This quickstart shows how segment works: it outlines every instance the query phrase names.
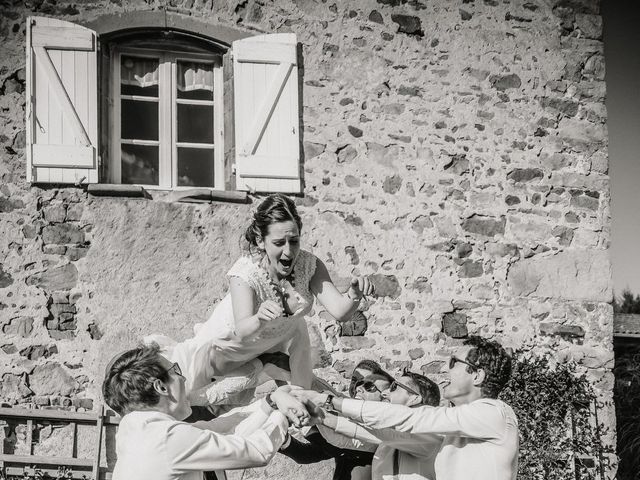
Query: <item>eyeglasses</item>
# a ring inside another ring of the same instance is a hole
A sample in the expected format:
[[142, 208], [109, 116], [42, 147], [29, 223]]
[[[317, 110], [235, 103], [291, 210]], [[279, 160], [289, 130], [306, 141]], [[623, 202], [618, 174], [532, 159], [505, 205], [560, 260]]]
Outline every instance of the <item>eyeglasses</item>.
[[178, 363], [173, 363], [166, 371], [167, 374], [171, 374], [171, 372], [173, 372], [177, 374], [179, 376], [184, 377], [184, 376]]
[[456, 363], [462, 363], [471, 367], [475, 370], [477, 370], [481, 368], [481, 367], [465, 360], [460, 359], [454, 356], [453, 355], [450, 359], [449, 364], [449, 369], [453, 369]]
[[366, 391], [370, 393], [374, 393], [377, 392], [382, 393], [378, 387], [376, 386], [374, 382], [365, 380], [360, 380], [355, 383], [354, 388], [356, 389], [361, 386]]
[[399, 387], [410, 393], [420, 396], [421, 396], [421, 394], [413, 389], [404, 384], [397, 381], [393, 381], [389, 388], [389, 391], [392, 392], [396, 390]]

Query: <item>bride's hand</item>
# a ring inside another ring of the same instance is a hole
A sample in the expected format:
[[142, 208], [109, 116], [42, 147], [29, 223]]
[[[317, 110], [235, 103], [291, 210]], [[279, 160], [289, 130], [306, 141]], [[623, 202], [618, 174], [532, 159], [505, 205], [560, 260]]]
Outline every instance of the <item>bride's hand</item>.
[[281, 305], [276, 302], [272, 300], [265, 300], [260, 306], [256, 315], [257, 315], [258, 320], [268, 322], [276, 319], [283, 315], [283, 309]]

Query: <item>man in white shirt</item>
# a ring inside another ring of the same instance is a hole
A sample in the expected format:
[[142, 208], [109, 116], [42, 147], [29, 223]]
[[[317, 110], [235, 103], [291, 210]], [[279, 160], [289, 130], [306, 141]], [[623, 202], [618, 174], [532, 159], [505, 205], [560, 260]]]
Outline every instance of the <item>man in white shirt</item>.
[[218, 478], [224, 478], [224, 469], [266, 466], [286, 438], [288, 423], [283, 413], [273, 410], [274, 405], [286, 412], [298, 424], [305, 415], [303, 406], [286, 393], [288, 387], [283, 387], [250, 407], [249, 416], [235, 428], [235, 434], [221, 434], [211, 430], [216, 423], [189, 424], [181, 421], [189, 416], [191, 409], [186, 393], [184, 378], [177, 363], [171, 363], [159, 353], [159, 347], [152, 343], [125, 352], [117, 357], [108, 368], [103, 386], [103, 393], [106, 403], [122, 416], [116, 439], [117, 460], [113, 474], [113, 480], [201, 480], [205, 471], [216, 471]]
[[515, 480], [517, 474], [518, 448], [519, 443], [517, 421], [512, 408], [496, 398], [506, 384], [511, 374], [511, 359], [502, 346], [496, 342], [473, 336], [469, 338], [450, 360], [449, 367], [450, 382], [444, 389], [444, 397], [453, 404], [449, 407], [437, 407], [423, 406], [414, 408], [398, 405], [338, 398], [309, 391], [297, 394], [302, 400], [310, 400], [317, 405], [328, 405], [346, 417], [354, 420], [366, 428], [381, 429], [389, 428], [415, 436], [415, 441], [419, 441], [422, 434], [436, 434], [443, 438], [435, 460], [435, 473], [438, 480]]
[[[442, 442], [440, 437], [428, 434], [410, 434], [397, 431], [391, 428], [373, 429], [361, 426], [346, 418], [325, 412], [320, 430], [323, 435], [329, 442], [342, 448], [376, 451], [371, 465], [367, 467], [359, 467], [353, 470], [351, 479], [389, 480], [435, 480], [434, 464], [435, 456]], [[440, 403], [440, 393], [437, 385], [431, 379], [419, 374], [405, 371], [399, 379], [392, 381], [382, 393], [382, 399], [392, 404], [415, 408], [425, 405], [436, 406]]]

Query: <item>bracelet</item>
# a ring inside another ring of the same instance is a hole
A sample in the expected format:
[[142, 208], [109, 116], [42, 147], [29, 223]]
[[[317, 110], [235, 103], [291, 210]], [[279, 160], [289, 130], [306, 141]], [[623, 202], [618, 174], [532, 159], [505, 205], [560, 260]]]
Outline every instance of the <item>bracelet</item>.
[[333, 410], [333, 403], [334, 395], [330, 393], [329, 393], [323, 405], [323, 408], [327, 410]]

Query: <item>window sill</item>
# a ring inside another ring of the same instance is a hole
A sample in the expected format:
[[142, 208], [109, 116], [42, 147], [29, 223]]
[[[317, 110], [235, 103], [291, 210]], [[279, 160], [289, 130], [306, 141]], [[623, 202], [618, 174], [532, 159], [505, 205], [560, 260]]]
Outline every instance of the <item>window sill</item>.
[[224, 191], [207, 188], [179, 189], [171, 191], [153, 190], [153, 197], [150, 191], [139, 185], [111, 184], [89, 184], [87, 188], [88, 193], [94, 196], [138, 198], [142, 198], [153, 199], [155, 196], [159, 200], [170, 202], [199, 203], [223, 202], [230, 203], [249, 203], [248, 193], [243, 191]]
[[97, 196], [120, 197], [137, 198], [151, 198], [147, 192], [142, 186], [136, 185], [114, 184], [88, 184], [87, 191], [90, 195]]

